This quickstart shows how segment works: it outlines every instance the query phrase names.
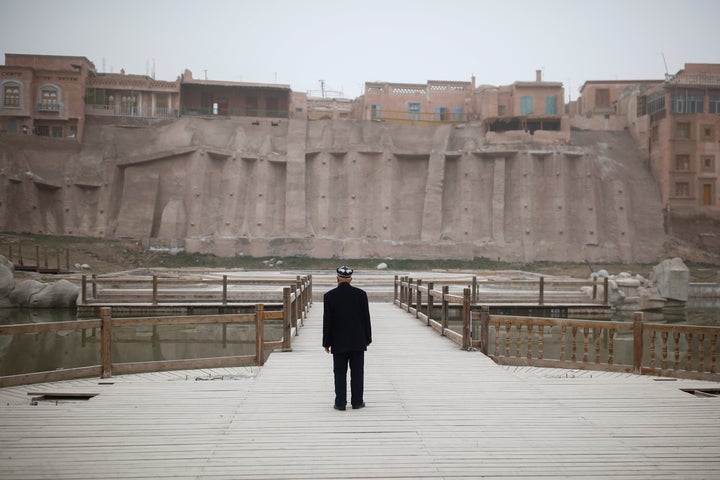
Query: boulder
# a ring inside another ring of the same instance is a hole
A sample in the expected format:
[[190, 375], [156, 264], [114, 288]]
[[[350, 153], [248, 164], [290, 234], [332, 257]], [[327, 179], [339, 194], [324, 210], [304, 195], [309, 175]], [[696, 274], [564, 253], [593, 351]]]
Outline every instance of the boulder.
[[665, 260], [653, 268], [650, 279], [653, 282], [661, 296], [667, 299], [685, 302], [688, 300], [690, 272], [688, 268], [680, 258], [674, 258]]
[[30, 305], [31, 298], [45, 287], [45, 284], [35, 280], [26, 280], [17, 284], [8, 298], [13, 306], [26, 307]]
[[35, 308], [70, 308], [75, 306], [79, 292], [79, 288], [70, 282], [64, 279], [45, 285], [42, 289], [31, 297], [29, 306]]
[[14, 276], [14, 267], [12, 263], [8, 261], [5, 257], [0, 256], [0, 299], [7, 298], [11, 293], [15, 287]]

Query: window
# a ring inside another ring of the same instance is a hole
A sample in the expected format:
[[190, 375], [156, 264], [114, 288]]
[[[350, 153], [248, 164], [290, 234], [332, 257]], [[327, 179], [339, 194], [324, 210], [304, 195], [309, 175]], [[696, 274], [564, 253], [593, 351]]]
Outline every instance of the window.
[[370, 105], [370, 111], [371, 119], [380, 119], [382, 116], [382, 111], [381, 104], [374, 104]]
[[714, 172], [715, 168], [714, 160], [714, 156], [703, 156], [701, 162], [702, 170], [706, 172]]
[[708, 141], [712, 141], [714, 137], [714, 129], [712, 125], [703, 125], [701, 128], [702, 136], [702, 140]]
[[50, 131], [49, 126], [45, 125], [38, 125], [36, 128], [36, 135], [41, 136], [50, 136]]
[[548, 115], [557, 115], [557, 97], [558, 96], [555, 95], [551, 96], [547, 96], [546, 99], [546, 103], [545, 114]]
[[435, 121], [447, 121], [448, 117], [448, 109], [445, 107], [435, 107]]
[[522, 96], [521, 98], [520, 113], [522, 115], [532, 114], [533, 112], [533, 97], [531, 96]]
[[708, 92], [709, 100], [709, 113], [716, 114], [720, 114], [720, 90], [711, 90]]
[[5, 85], [3, 89], [3, 107], [17, 108], [21, 108], [21, 87], [17, 84], [11, 83]]
[[685, 154], [677, 155], [676, 156], [675, 169], [678, 171], [690, 171], [690, 159], [689, 155]]
[[661, 89], [661, 91], [648, 95], [646, 103], [647, 113], [649, 115], [664, 111], [666, 108], [665, 104], [666, 100], [665, 91]]
[[703, 113], [703, 91], [687, 89], [677, 89], [671, 91], [671, 112], [678, 113]]
[[685, 139], [689, 139], [691, 138], [690, 131], [690, 123], [684, 122], [679, 122], [676, 126], [676, 134], [677, 138]]
[[40, 91], [38, 109], [43, 112], [59, 112], [59, 92], [57, 88], [53, 86], [44, 86], [46, 87], [41, 87]]
[[675, 185], [675, 196], [678, 197], [686, 197], [686, 198], [690, 196], [689, 183], [687, 182], [677, 182]]
[[421, 103], [420, 105], [420, 103], [410, 102], [412, 103], [408, 103], [408, 119], [411, 120], [420, 120]]
[[52, 130], [52, 137], [57, 138], [62, 138], [64, 133], [63, 128], [62, 126], [53, 126], [51, 132]]
[[257, 116], [259, 108], [258, 97], [254, 96], [247, 96], [246, 99], [246, 114], [250, 116]]
[[595, 92], [595, 108], [605, 109], [610, 107], [610, 94], [609, 89], [597, 89]]
[[498, 108], [498, 116], [501, 117], [505, 116], [506, 110], [506, 106], [504, 105], [499, 105]]
[[462, 107], [453, 107], [452, 110], [452, 120], [455, 121], [463, 121], [464, 119], [464, 111]]
[[121, 115], [125, 115], [134, 116], [137, 112], [137, 98], [135, 94], [126, 94], [121, 96], [120, 100], [121, 102]]
[[168, 96], [164, 94], [158, 94], [156, 98], [156, 115], [160, 116], [164, 116], [168, 115], [169, 111], [168, 104]]

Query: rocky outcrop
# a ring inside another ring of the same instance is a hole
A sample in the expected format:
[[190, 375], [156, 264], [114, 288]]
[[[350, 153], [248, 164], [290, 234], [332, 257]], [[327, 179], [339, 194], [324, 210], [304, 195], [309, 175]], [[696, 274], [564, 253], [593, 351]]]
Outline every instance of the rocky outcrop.
[[[668, 301], [686, 302], [688, 298], [689, 284], [689, 271], [681, 258], [666, 259], [654, 267], [649, 279], [645, 279], [642, 275], [623, 272], [617, 275], [609, 275], [605, 269], [593, 274], [596, 279], [608, 278], [608, 302], [619, 310], [637, 310], [641, 311], [662, 309]], [[583, 287], [582, 289], [588, 297], [592, 298], [592, 287]], [[604, 280], [598, 288], [598, 295], [603, 296]]]
[[79, 288], [67, 280], [62, 279], [58, 281], [49, 283], [43, 283], [36, 280], [26, 280], [18, 283], [14, 282], [14, 265], [4, 257], [0, 255], [0, 308], [26, 307], [37, 308], [70, 308], [75, 307], [79, 293]]
[[665, 260], [653, 268], [651, 279], [657, 286], [658, 290], [663, 297], [685, 303], [688, 299], [690, 273], [688, 269], [681, 258], [674, 258]]

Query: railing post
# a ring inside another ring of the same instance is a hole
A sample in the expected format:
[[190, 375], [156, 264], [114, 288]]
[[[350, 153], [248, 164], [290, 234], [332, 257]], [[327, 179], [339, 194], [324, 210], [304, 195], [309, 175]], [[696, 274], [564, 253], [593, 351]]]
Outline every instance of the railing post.
[[223, 275], [222, 292], [222, 305], [227, 305], [227, 289], [228, 285], [227, 280], [227, 275]]
[[442, 325], [441, 330], [441, 335], [444, 335], [444, 331], [448, 326], [448, 319], [449, 313], [448, 302], [445, 296], [449, 294], [449, 286], [445, 284], [442, 288], [441, 321]]
[[69, 247], [65, 249], [66, 257], [65, 259], [66, 263], [66, 271], [69, 272], [70, 270], [70, 260], [69, 251]]
[[643, 322], [644, 316], [643, 312], [635, 312], [633, 316], [633, 371], [637, 374], [642, 374], [643, 341]]
[[24, 266], [23, 262], [22, 249], [21, 244], [18, 244], [18, 248], [19, 264], [21, 267]]
[[422, 294], [420, 289], [422, 282], [421, 278], [417, 280], [416, 302], [416, 311], [415, 315], [417, 319], [419, 316], [421, 308], [422, 298]]
[[478, 293], [478, 287], [477, 276], [473, 276], [472, 279], [472, 287], [471, 300], [472, 304], [473, 304], [477, 303]]
[[463, 350], [469, 350], [471, 345], [471, 324], [470, 293], [470, 289], [466, 287], [463, 291], [463, 302], [462, 306], [463, 324]]
[[81, 278], [81, 304], [86, 306], [87, 302], [87, 279], [86, 275], [83, 274]]
[[406, 293], [406, 298], [407, 310], [409, 313], [412, 306], [413, 296], [413, 292], [412, 285], [413, 279], [410, 277], [408, 277], [408, 285]]
[[282, 347], [283, 351], [291, 351], [291, 312], [290, 287], [284, 287], [283, 290], [283, 345]]
[[545, 288], [544, 281], [544, 277], [540, 276], [539, 287], [539, 305], [544, 305], [544, 286]]
[[609, 277], [604, 277], [604, 294], [603, 305], [608, 305], [609, 299]]
[[394, 278], [394, 283], [393, 288], [394, 286], [393, 293], [393, 303], [395, 303], [398, 299], [398, 275], [395, 275]]
[[434, 308], [434, 298], [432, 294], [432, 289], [433, 291], [434, 285], [432, 281], [427, 284], [428, 291], [427, 300], [427, 324], [429, 327], [431, 318]]
[[593, 279], [592, 290], [592, 299], [594, 302], [597, 298], [597, 277], [594, 277]]
[[264, 304], [256, 304], [256, 309], [255, 313], [256, 319], [256, 333], [255, 337], [256, 347], [256, 364], [261, 367], [264, 363]]
[[153, 306], [158, 304], [158, 280], [157, 276], [153, 275], [152, 280], [152, 302]]
[[481, 315], [480, 344], [480, 349], [483, 354], [488, 355], [489, 349], [489, 327], [490, 311], [488, 305], [483, 305], [481, 308]]
[[312, 274], [308, 275], [308, 309], [313, 302], [313, 285]]
[[299, 286], [297, 282], [293, 283], [293, 287], [295, 294], [295, 299], [293, 303], [293, 325], [296, 329], [296, 336], [299, 335], [299, 330], [298, 325], [299, 327], [298, 319], [300, 319], [301, 315], [299, 306], [300, 300], [299, 290]]
[[101, 378], [110, 378], [112, 375], [112, 328], [111, 307], [100, 307], [101, 325]]
[[92, 298], [95, 299], [97, 298], [97, 282], [96, 284], [97, 275], [93, 273], [91, 277], [92, 291]]

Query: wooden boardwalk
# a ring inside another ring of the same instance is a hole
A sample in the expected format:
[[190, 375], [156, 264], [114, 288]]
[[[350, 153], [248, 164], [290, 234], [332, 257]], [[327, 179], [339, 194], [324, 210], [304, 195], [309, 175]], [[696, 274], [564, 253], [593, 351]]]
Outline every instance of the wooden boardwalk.
[[[103, 479], [107, 478], [244, 479], [458, 479], [463, 478], [720, 479], [720, 398], [699, 398], [684, 392], [680, 388], [719, 388], [720, 384], [695, 381], [671, 381], [609, 373], [502, 368], [477, 352], [465, 352], [392, 304], [371, 304], [374, 342], [366, 355], [366, 409], [333, 411], [332, 361], [320, 346], [322, 303], [315, 303], [290, 352], [272, 354], [264, 367], [132, 375], [0, 389], [0, 479]], [[89, 400], [30, 402], [27, 392], [99, 393]]]

